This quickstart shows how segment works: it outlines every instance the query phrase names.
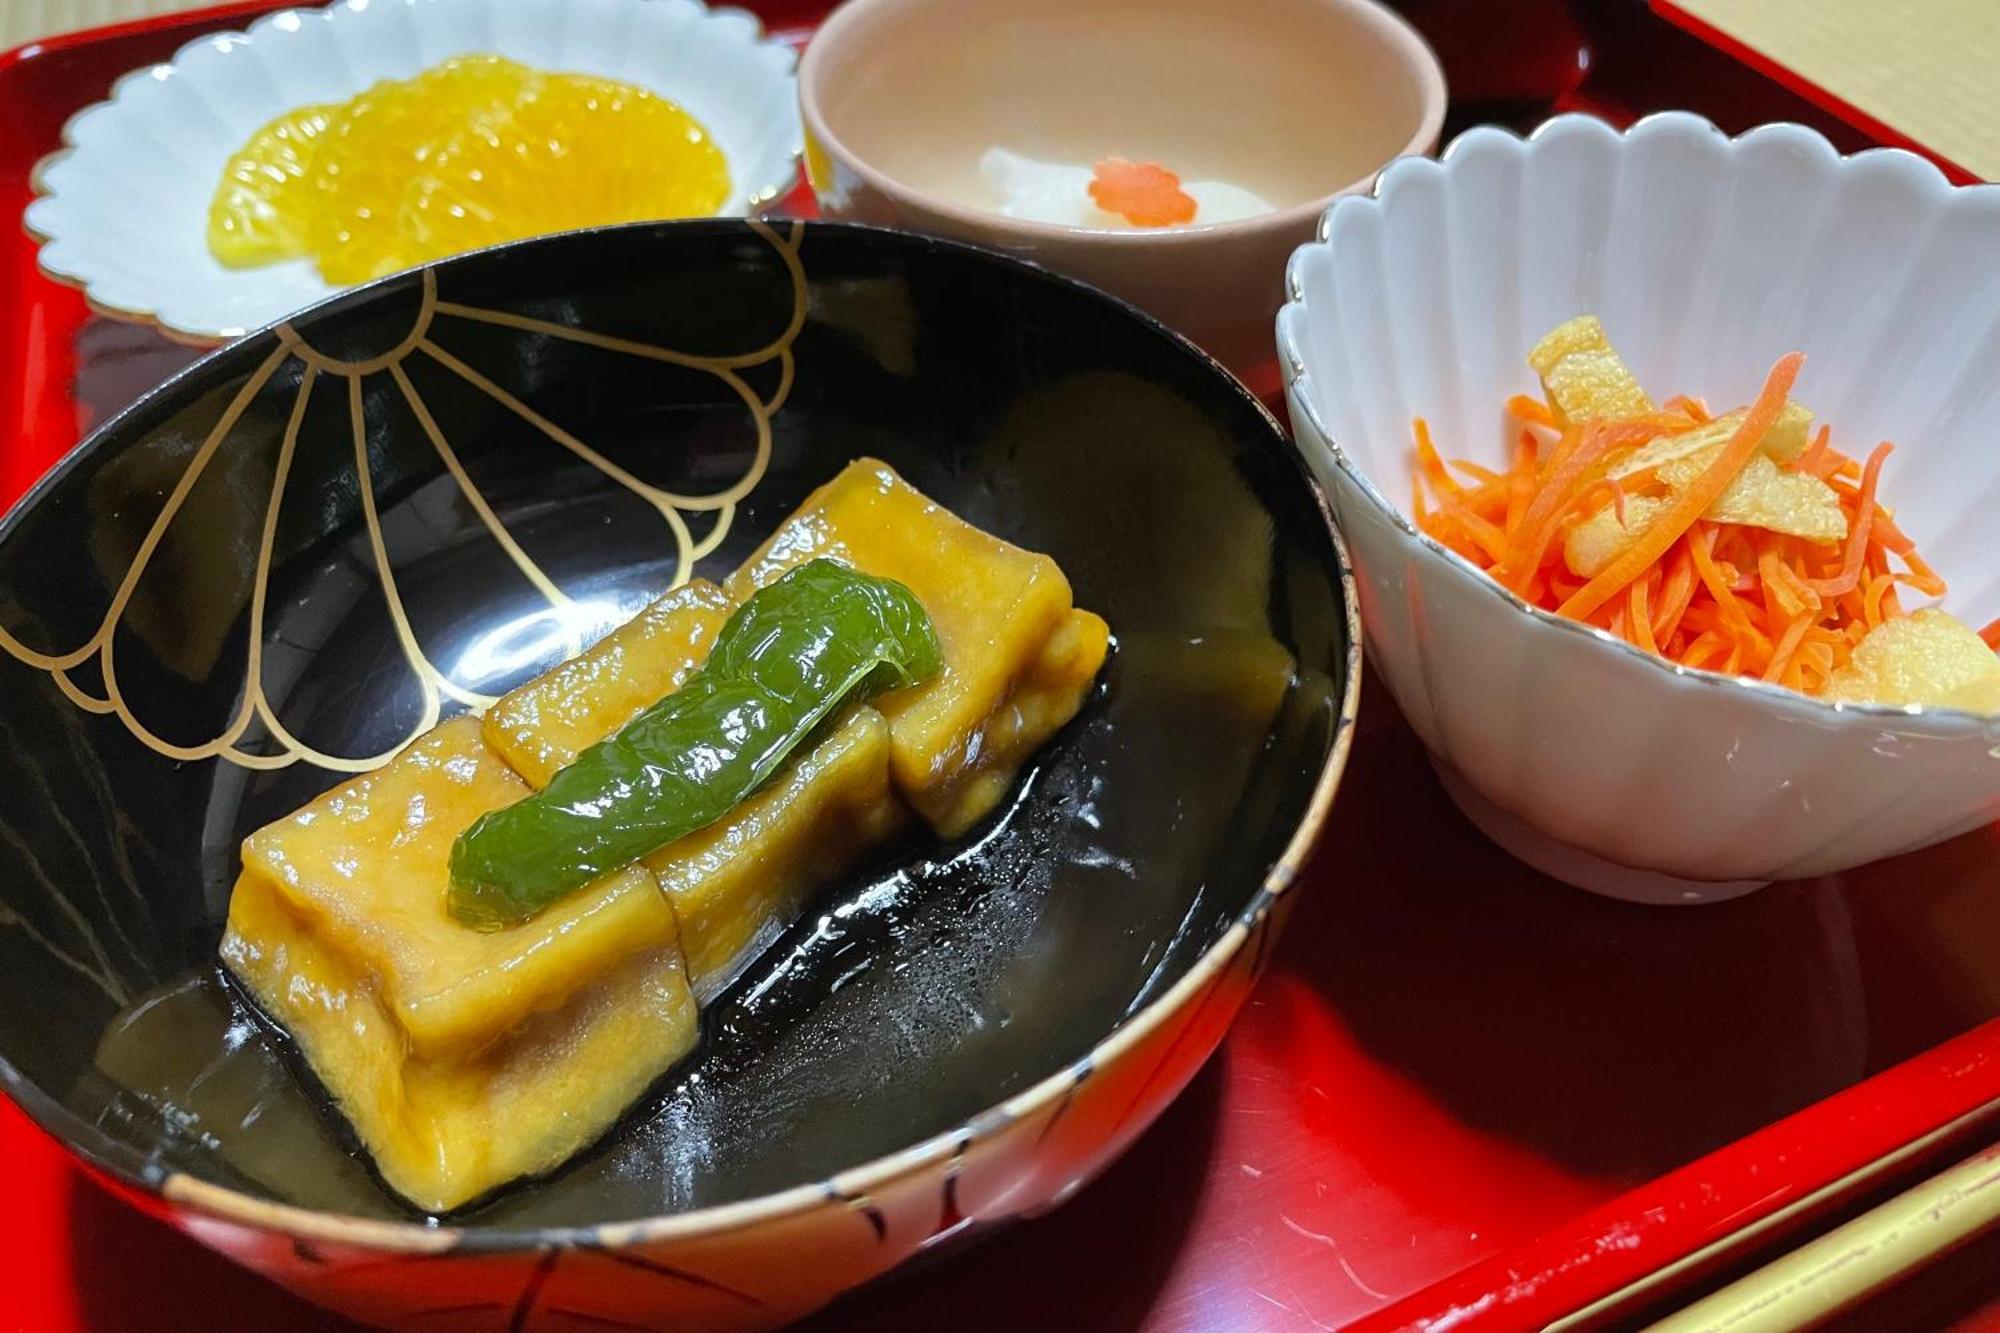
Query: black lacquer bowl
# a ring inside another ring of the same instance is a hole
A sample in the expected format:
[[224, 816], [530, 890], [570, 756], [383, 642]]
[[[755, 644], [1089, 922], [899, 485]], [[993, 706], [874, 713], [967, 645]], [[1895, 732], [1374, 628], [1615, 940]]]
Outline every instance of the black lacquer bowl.
[[[1333, 796], [1358, 687], [1354, 606], [1343, 558], [1307, 469], [1261, 406], [1194, 348], [1111, 299], [1036, 269], [945, 242], [835, 225], [697, 222], [610, 229], [503, 247], [374, 284], [209, 356], [94, 434], [0, 524], [0, 739], [11, 758], [0, 832], [0, 1080], [33, 1117], [118, 1188], [223, 1250], [358, 1318], [416, 1328], [585, 1318], [640, 1327], [765, 1327], [812, 1308], [956, 1228], [1043, 1208], [1105, 1165], [1177, 1092], [1216, 1044], [1268, 951], [1292, 876]], [[866, 453], [975, 524], [1055, 557], [1117, 640], [1101, 689], [1033, 767], [1012, 806], [956, 844], [909, 843], [829, 889], [787, 936], [704, 1013], [704, 1045], [598, 1146], [561, 1172], [443, 1222], [409, 1216], [381, 1186], [293, 1057], [219, 979], [213, 958], [243, 836], [352, 772], [379, 763], [441, 714], [481, 705], [689, 573], [726, 573], [816, 485]]]

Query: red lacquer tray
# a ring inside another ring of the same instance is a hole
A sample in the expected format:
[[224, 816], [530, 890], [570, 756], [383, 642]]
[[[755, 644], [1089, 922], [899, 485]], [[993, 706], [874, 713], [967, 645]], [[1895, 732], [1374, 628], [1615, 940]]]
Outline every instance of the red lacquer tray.
[[[2000, 829], [1854, 873], [1685, 912], [1631, 907], [1565, 889], [1507, 860], [1455, 813], [1384, 690], [1370, 684], [1347, 782], [1279, 956], [1220, 1055], [1131, 1155], [1065, 1209], [848, 1299], [813, 1323], [818, 1330], [987, 1329], [1232, 1330], [1526, 1326], [1584, 1313], [1580, 1323], [1629, 1323], [1674, 1305], [2000, 1134]], [[0, 1101], [0, 1331], [346, 1328], [103, 1195], [10, 1106]], [[1615, 119], [1686, 105], [1735, 130], [1765, 119], [1807, 119], [1849, 149], [1865, 139], [1648, 14], [1640, 2], [1433, 0], [1406, 6], [1441, 49], [1458, 96], [1448, 132], [1487, 119], [1526, 127], [1553, 110], [1583, 107]], [[30, 241], [14, 230], [0, 244], [0, 500], [12, 500], [87, 429], [195, 355], [144, 330], [91, 317], [80, 297], [39, 277]], [[19, 216], [32, 162], [54, 145], [62, 122], [123, 72], [273, 5], [258, 3], [86, 33], [0, 56], [0, 213]], [[1854, 1328], [1983, 1323], [2000, 1268], [2000, 1242], [1989, 1236], [1845, 1319]], [[802, 40], [825, 6], [810, 0], [757, 4], [772, 28]]]

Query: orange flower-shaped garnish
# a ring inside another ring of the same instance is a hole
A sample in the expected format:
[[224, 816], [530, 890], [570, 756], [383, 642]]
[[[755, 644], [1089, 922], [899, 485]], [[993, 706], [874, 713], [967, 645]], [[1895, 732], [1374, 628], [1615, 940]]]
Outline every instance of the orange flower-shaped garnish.
[[1097, 161], [1088, 191], [1095, 203], [1105, 211], [1120, 214], [1137, 227], [1160, 227], [1193, 222], [1198, 207], [1194, 198], [1181, 189], [1180, 177], [1155, 162], [1133, 163], [1113, 156]]

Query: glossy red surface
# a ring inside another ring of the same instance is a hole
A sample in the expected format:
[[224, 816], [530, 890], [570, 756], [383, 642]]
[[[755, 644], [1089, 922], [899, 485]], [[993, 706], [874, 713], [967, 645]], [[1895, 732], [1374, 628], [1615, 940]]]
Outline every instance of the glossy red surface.
[[[1300, 1330], [1421, 1324], [1509, 1328], [1580, 1308], [1956, 1119], [2000, 1104], [2000, 833], [1992, 831], [1840, 878], [1781, 886], [1720, 906], [1670, 913], [1596, 899], [1546, 881], [1497, 854], [1455, 813], [1383, 690], [1373, 688], [1336, 814], [1273, 966], [1220, 1055], [1134, 1152], [1066, 1208], [849, 1299], [813, 1323], [820, 1331], [933, 1327], [942, 1307], [966, 1333], [1039, 1325], [1118, 1330]], [[344, 1328], [110, 1197], [0, 1100], [0, 1331]], [[193, 357], [149, 332], [90, 318], [79, 297], [36, 276], [31, 245], [9, 237], [0, 250], [0, 496], [16, 496], [87, 428]], [[1531, 123], [1556, 103], [1624, 117], [1682, 100], [1733, 128], [1775, 117], [1829, 119], [1630, 3], [1548, 8], [1545, 32], [1587, 54], [1577, 78], [1545, 54], [1482, 72], [1481, 104], [1456, 108], [1457, 124], [1494, 116]], [[0, 62], [0, 211], [26, 203], [28, 164], [53, 144], [61, 122], [126, 68], [165, 56], [202, 27], [187, 19], [52, 44]], [[1994, 1246], [1985, 1240], [1857, 1312], [1852, 1327], [1993, 1325]], [[1898, 1182], [1994, 1131], [1978, 1117], [1894, 1178]], [[818, 4], [761, 5], [775, 28], [805, 30]], [[1412, 17], [1448, 34], [1464, 4], [1413, 3]], [[207, 26], [229, 26], [257, 5], [221, 12]]]
[[[1916, 948], [1950, 926], [1969, 954], [2000, 955], [2000, 861], [1976, 841], [1837, 883], [1783, 886], [1720, 908], [1667, 914], [1586, 897], [1498, 861], [1439, 791], [1413, 739], [1377, 693], [1366, 709], [1349, 786], [1272, 969], [1217, 1060], [1133, 1153], [1065, 1209], [855, 1298], [815, 1322], [822, 1331], [920, 1327], [947, 1300], [967, 1330], [1011, 1329], [1062, 1317], [1099, 1329], [1206, 1330], [1380, 1327], [1482, 1305], [1491, 1328], [1574, 1307], [1912, 1137], [1915, 1129], [1986, 1099], [2000, 1073], [2000, 1031], [1974, 1032], [1788, 1122], [1760, 1129], [1775, 1111], [1806, 1104], [1994, 1005], [1992, 989], [1902, 986]], [[111, 1199], [9, 1108], [0, 1111], [8, 1246], [0, 1247], [0, 1288], [27, 1302], [18, 1327], [52, 1332], [216, 1327], [211, 1293], [227, 1294], [228, 1327], [344, 1328]], [[1913, 887], [1928, 864], [1939, 887]], [[1696, 1165], [1648, 1179], [1719, 1146]]]

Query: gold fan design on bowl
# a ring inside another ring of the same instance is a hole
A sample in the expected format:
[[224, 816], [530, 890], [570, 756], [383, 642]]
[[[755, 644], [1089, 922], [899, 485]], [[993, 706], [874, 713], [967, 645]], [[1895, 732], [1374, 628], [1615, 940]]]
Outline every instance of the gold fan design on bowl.
[[[442, 299], [432, 268], [420, 273], [421, 298], [411, 330], [387, 352], [361, 359], [342, 359], [308, 343], [289, 322], [276, 327], [277, 345], [238, 389], [188, 460], [129, 560], [96, 631], [77, 648], [57, 653], [39, 652], [0, 626], [0, 650], [50, 675], [65, 697], [87, 712], [116, 715], [136, 739], [165, 757], [186, 762], [217, 757], [250, 769], [279, 769], [303, 760], [328, 770], [353, 773], [375, 768], [440, 720], [447, 703], [478, 710], [494, 698], [460, 684], [432, 662], [411, 623], [387, 551], [368, 446], [369, 420], [364, 390], [374, 376], [386, 377], [480, 525], [563, 625], [565, 654], [580, 650], [582, 625], [575, 603], [520, 545], [464, 466], [452, 442], [404, 367], [420, 354], [657, 512], [671, 537], [674, 566], [669, 586], [676, 586], [727, 537], [738, 505], [761, 481], [771, 456], [772, 421], [793, 383], [793, 346], [807, 315], [805, 274], [798, 252], [804, 230], [795, 222], [785, 234], [754, 220], [748, 225], [773, 248], [791, 282], [791, 312], [786, 328], [762, 347], [725, 355], [704, 355]], [[268, 589], [279, 518], [308, 406], [322, 381], [342, 381], [353, 451], [353, 474], [375, 572], [403, 659], [420, 687], [421, 713], [402, 739], [364, 757], [329, 754], [289, 732], [266, 693], [263, 673]], [[193, 745], [171, 742], [139, 719], [119, 683], [116, 633], [132, 609], [133, 595], [190, 495], [261, 390], [294, 359], [300, 375], [274, 461], [248, 593], [249, 630], [242, 689], [229, 720], [217, 735]], [[719, 491], [691, 495], [648, 484], [457, 356], [439, 341], [440, 321], [483, 323], [713, 376], [741, 400], [755, 437], [750, 463], [740, 477]], [[102, 695], [73, 678], [72, 671], [94, 661], [102, 678]], [[751, 386], [743, 372], [769, 367], [778, 378], [767, 394]], [[249, 748], [243, 743], [255, 724], [268, 735], [271, 748]], [[709, 515], [709, 525], [698, 539], [688, 521], [693, 515]]]

